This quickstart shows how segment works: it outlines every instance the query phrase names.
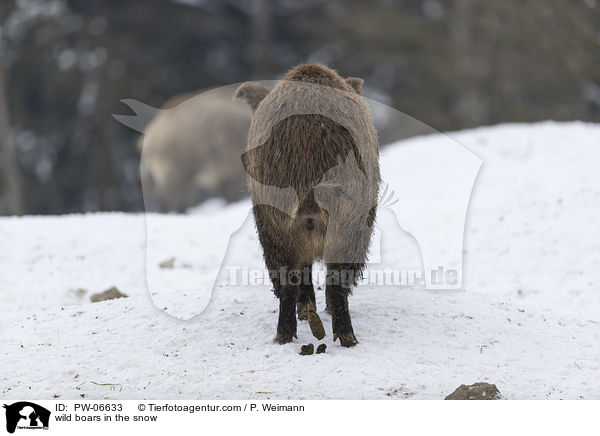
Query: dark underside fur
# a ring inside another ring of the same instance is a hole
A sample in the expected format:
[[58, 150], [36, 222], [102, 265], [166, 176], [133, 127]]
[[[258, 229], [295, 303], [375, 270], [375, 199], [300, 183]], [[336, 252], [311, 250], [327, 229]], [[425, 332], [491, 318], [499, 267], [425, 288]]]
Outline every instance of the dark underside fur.
[[[343, 79], [334, 71], [321, 65], [301, 65], [291, 69], [272, 91], [257, 84], [243, 84], [235, 95], [248, 101], [254, 112], [249, 134], [247, 150], [242, 159], [248, 175], [248, 181], [259, 238], [280, 306], [277, 340], [284, 344], [296, 336], [296, 305], [301, 319], [310, 301], [316, 302], [309, 269], [315, 260], [324, 260], [328, 270], [326, 290], [327, 308], [332, 312], [334, 340], [339, 337], [342, 345], [351, 346], [357, 344], [348, 309], [348, 295], [363, 270], [374, 223], [379, 183], [378, 142], [368, 106], [360, 96], [361, 79], [353, 78]], [[285, 188], [295, 191], [296, 196], [279, 198]]]

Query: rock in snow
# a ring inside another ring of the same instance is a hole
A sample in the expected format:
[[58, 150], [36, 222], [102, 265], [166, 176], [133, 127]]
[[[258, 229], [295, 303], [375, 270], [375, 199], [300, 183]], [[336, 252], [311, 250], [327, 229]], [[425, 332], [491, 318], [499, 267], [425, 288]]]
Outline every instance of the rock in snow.
[[471, 385], [461, 385], [451, 394], [445, 397], [445, 400], [497, 400], [501, 398], [501, 395], [496, 385], [483, 382], [478, 382]]

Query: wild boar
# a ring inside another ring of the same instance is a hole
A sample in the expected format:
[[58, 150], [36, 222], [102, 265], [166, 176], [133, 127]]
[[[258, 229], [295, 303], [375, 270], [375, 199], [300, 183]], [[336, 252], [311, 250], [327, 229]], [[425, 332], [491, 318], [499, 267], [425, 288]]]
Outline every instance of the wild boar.
[[182, 212], [208, 198], [221, 197], [229, 201], [235, 201], [247, 195], [244, 171], [239, 162], [239, 156], [244, 148], [250, 123], [251, 112], [247, 106], [239, 102], [232, 101], [233, 90], [225, 87], [196, 94], [179, 95], [170, 100], [157, 114], [147, 127], [138, 145], [142, 153], [141, 176], [146, 210], [166, 212], [171, 211]]
[[[364, 268], [374, 223], [380, 181], [378, 140], [368, 105], [361, 96], [362, 79], [341, 77], [334, 70], [319, 64], [302, 64], [292, 69], [271, 90], [259, 83], [243, 83], [234, 97], [246, 100], [253, 112], [246, 151], [241, 157], [248, 176], [248, 185], [253, 204], [253, 212], [260, 242], [276, 295], [279, 299], [279, 315], [276, 339], [279, 343], [287, 343], [297, 336], [296, 309], [300, 319], [305, 318], [309, 307], [316, 304], [311, 271], [313, 262], [322, 260], [327, 268], [326, 295], [327, 305], [332, 315], [333, 339], [339, 338], [342, 346], [349, 347], [357, 344], [348, 307], [348, 296]], [[289, 195], [291, 189], [296, 195]]]

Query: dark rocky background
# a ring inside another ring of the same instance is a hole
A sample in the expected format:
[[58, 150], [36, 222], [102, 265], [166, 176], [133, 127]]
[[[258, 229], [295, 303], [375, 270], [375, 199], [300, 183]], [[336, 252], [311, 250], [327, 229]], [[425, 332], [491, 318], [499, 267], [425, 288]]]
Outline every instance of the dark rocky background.
[[102, 210], [141, 210], [142, 204], [135, 133], [115, 121], [110, 114], [129, 112], [118, 100], [130, 97], [158, 107], [174, 94], [254, 79], [274, 79], [299, 62], [323, 62], [347, 75], [364, 77], [366, 94], [407, 113], [438, 130], [451, 130], [511, 121], [526, 122], [550, 119], [600, 121], [600, 0], [550, 1], [546, 0], [489, 2], [473, 0], [379, 0], [370, 2], [331, 0], [233, 0], [225, 1], [203, 0], [3, 0], [0, 4], [1, 47], [0, 92], [0, 213], [52, 214]]

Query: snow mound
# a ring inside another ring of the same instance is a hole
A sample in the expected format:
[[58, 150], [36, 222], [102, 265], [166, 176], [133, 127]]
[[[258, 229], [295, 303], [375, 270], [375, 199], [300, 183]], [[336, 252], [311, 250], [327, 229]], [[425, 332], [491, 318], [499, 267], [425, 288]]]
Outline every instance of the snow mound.
[[[535, 124], [509, 124], [447, 134], [483, 160], [471, 199], [464, 239], [464, 283], [460, 291], [429, 291], [418, 288], [360, 285], [349, 301], [359, 345], [348, 350], [331, 341], [331, 317], [324, 312], [324, 292], [317, 289], [318, 310], [326, 330], [327, 354], [299, 356], [300, 345], [315, 341], [306, 321], [299, 322], [297, 341], [282, 346], [274, 343], [278, 304], [268, 285], [231, 286], [221, 274], [205, 312], [189, 321], [174, 319], [167, 312], [184, 313], [194, 295], [174, 292], [154, 302], [146, 284], [146, 217], [142, 214], [109, 213], [52, 217], [0, 218], [0, 301], [4, 310], [0, 320], [0, 390], [6, 399], [75, 398], [100, 399], [283, 399], [442, 399], [460, 385], [483, 381], [495, 384], [506, 399], [600, 399], [600, 294], [600, 228], [596, 223], [600, 208], [600, 124], [546, 122]], [[154, 249], [165, 256], [152, 262], [166, 262], [163, 274], [175, 274], [191, 288], [211, 268], [219, 268], [219, 256], [208, 249], [212, 227], [227, 222], [244, 222], [228, 244], [225, 264], [262, 268], [262, 255], [249, 214], [249, 201], [228, 206], [215, 202], [188, 215], [156, 215], [151, 218], [159, 231]], [[391, 226], [391, 220], [382, 212], [377, 224], [386, 231], [381, 243], [382, 255], [410, 268], [421, 268], [419, 246], [409, 234]], [[402, 147], [423, 145], [443, 139], [443, 134], [409, 139], [386, 148], [382, 154], [383, 166], [402, 156]], [[115, 286], [130, 297], [90, 304], [89, 296]]]

